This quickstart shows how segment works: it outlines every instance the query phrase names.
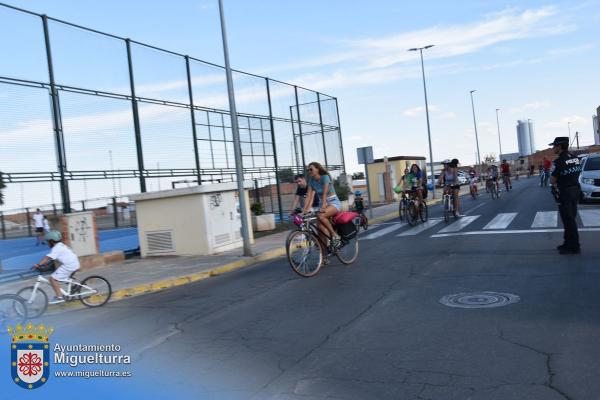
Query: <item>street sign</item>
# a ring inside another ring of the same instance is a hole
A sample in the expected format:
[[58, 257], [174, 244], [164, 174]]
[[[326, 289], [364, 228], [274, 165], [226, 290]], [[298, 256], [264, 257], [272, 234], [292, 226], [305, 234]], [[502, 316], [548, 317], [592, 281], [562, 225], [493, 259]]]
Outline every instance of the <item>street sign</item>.
[[373, 151], [372, 146], [368, 146], [368, 147], [357, 148], [357, 153], [358, 163], [361, 164], [368, 164], [373, 163], [374, 158], [373, 157]]

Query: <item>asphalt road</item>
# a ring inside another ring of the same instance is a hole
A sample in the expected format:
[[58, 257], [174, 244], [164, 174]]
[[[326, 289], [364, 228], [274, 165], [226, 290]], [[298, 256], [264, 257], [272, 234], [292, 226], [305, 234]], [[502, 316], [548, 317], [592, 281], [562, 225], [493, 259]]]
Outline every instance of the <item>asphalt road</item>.
[[[463, 198], [463, 211], [469, 219], [454, 227], [441, 221], [415, 235], [408, 234], [412, 229], [391, 221], [361, 234], [359, 259], [353, 266], [344, 266], [335, 261], [311, 279], [296, 277], [284, 258], [187, 286], [113, 303], [101, 309], [75, 311], [45, 319], [59, 331], [76, 333], [96, 342], [114, 340], [134, 356], [134, 364], [144, 370], [135, 379], [152, 388], [178, 394], [188, 392], [200, 399], [500, 399], [586, 400], [600, 398], [600, 347], [598, 343], [600, 323], [600, 232], [593, 230], [594, 215], [579, 224], [589, 230], [581, 233], [582, 255], [558, 255], [554, 247], [561, 243], [562, 233], [552, 230], [553, 213], [548, 213], [557, 209], [548, 191], [537, 187], [537, 179], [522, 179], [498, 200], [492, 200], [484, 193], [477, 199]], [[483, 290], [517, 295], [521, 301], [500, 307], [468, 309], [444, 306], [439, 300], [446, 295]], [[431, 207], [430, 218], [441, 217], [439, 207]], [[600, 206], [584, 206], [584, 210], [599, 210]], [[388, 233], [370, 236], [386, 228]]]

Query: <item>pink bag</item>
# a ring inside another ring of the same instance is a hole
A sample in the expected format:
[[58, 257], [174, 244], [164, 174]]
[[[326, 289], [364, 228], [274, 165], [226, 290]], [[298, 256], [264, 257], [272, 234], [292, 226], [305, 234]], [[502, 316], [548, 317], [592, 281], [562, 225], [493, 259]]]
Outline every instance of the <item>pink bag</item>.
[[340, 212], [333, 217], [333, 220], [335, 224], [344, 224], [354, 221], [352, 220], [360, 215], [357, 212], [347, 211], [345, 212]]

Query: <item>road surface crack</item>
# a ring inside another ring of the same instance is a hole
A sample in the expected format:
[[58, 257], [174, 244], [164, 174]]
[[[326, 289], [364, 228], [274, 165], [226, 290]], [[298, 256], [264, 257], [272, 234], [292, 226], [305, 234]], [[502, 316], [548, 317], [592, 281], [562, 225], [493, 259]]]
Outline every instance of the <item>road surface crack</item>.
[[574, 400], [570, 397], [563, 391], [555, 385], [554, 380], [556, 373], [552, 366], [552, 361], [553, 353], [545, 352], [528, 345], [509, 340], [504, 335], [504, 333], [500, 328], [498, 338], [501, 340], [513, 345], [526, 349], [544, 357], [545, 359], [546, 373], [547, 371], [548, 378], [544, 385], [557, 393], [567, 400]]

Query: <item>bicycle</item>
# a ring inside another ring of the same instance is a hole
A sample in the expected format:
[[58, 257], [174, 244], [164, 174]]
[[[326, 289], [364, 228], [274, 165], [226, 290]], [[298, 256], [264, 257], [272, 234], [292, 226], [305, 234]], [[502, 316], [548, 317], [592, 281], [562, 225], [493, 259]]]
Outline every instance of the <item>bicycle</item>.
[[359, 211], [361, 212], [355, 211], [360, 215], [358, 216], [359, 220], [359, 226], [365, 230], [365, 232], [368, 228], [368, 219], [366, 215], [365, 216], [364, 211]]
[[[96, 275], [89, 276], [80, 281], [74, 277], [75, 273], [74, 271], [66, 282], [60, 282], [66, 286], [66, 291], [62, 286], [60, 289], [62, 295], [66, 302], [74, 300], [78, 300], [86, 306], [92, 308], [98, 307], [102, 306], [108, 302], [112, 294], [112, 289], [110, 283], [103, 277]], [[17, 295], [24, 299], [27, 306], [28, 316], [32, 318], [38, 317], [44, 313], [48, 306], [48, 297], [44, 290], [40, 288], [42, 283], [50, 285], [49, 280], [43, 277], [42, 272], [37, 278], [35, 285], [23, 288], [17, 292]]]
[[346, 265], [353, 263], [357, 259], [359, 248], [357, 237], [360, 224], [359, 218], [355, 217], [351, 224], [336, 224], [332, 221], [334, 228], [340, 234], [341, 242], [337, 248], [333, 246], [332, 238], [318, 228], [316, 213], [312, 212], [302, 215], [296, 215], [293, 222], [299, 227], [290, 233], [286, 240], [286, 251], [289, 263], [295, 273], [303, 277], [311, 277], [317, 274], [323, 265], [328, 262], [329, 257], [335, 255], [339, 261]]
[[28, 311], [24, 300], [20, 296], [9, 294], [0, 295], [0, 332], [7, 332], [9, 325], [13, 327], [18, 324], [24, 324], [28, 317]]
[[403, 192], [403, 201], [401, 202], [403, 210], [402, 211], [406, 217], [407, 221], [410, 226], [415, 226], [420, 219], [422, 223], [428, 220], [428, 209], [425, 200], [421, 201], [417, 201], [416, 197], [417, 191], [414, 191], [407, 191]]
[[449, 184], [445, 187], [448, 188], [443, 196], [443, 205], [444, 221], [449, 223], [450, 215], [451, 213], [456, 219], [457, 217], [456, 211], [454, 208], [454, 200], [455, 198], [454, 193], [454, 189]]
[[[510, 175], [508, 174], [503, 174], [503, 182], [505, 186], [506, 192], [509, 192], [510, 190], [510, 186], [511, 186], [509, 181], [510, 177]], [[517, 176], [516, 178], [518, 181], [518, 174], [515, 176]]]
[[489, 192], [492, 199], [499, 199], [500, 197], [497, 182], [492, 179], [488, 179], [486, 182], [486, 191], [488, 191]]

